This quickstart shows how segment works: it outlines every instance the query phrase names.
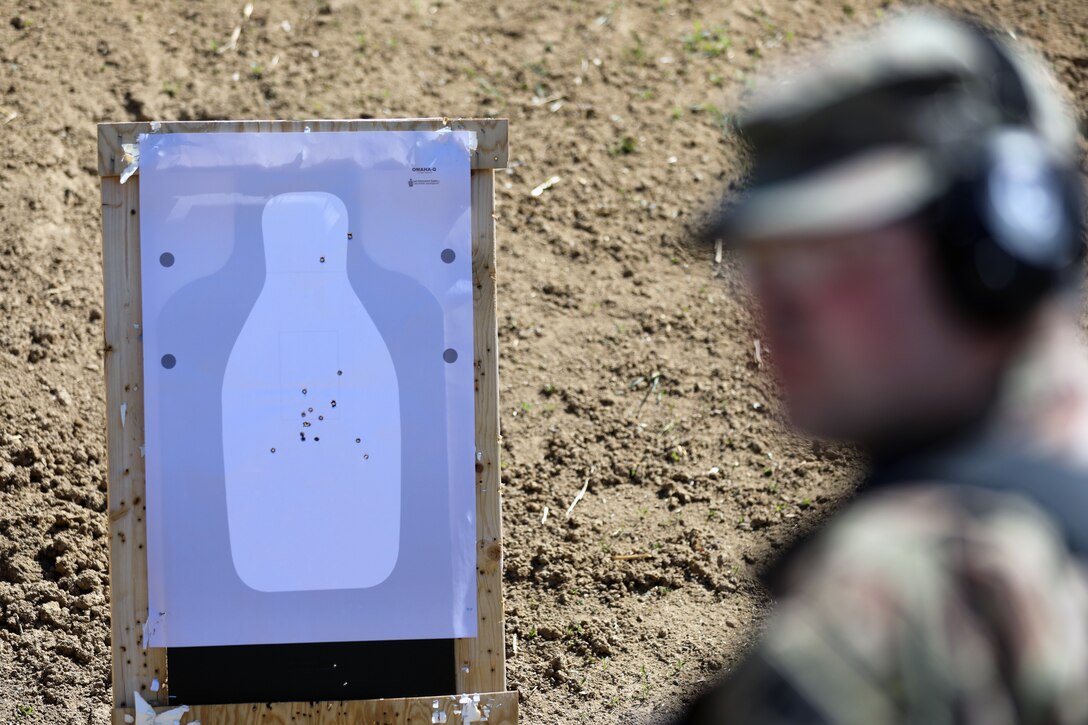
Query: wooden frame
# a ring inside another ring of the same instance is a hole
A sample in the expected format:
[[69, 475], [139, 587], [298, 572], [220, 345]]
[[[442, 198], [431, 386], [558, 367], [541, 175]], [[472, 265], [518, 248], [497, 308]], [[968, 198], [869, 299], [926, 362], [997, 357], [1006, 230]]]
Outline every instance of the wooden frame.
[[[142, 647], [142, 628], [148, 613], [145, 509], [144, 428], [139, 201], [139, 185], [132, 178], [122, 186], [119, 176], [124, 169], [122, 144], [136, 142], [138, 134], [152, 131], [151, 123], [110, 123], [98, 125], [98, 167], [101, 178], [102, 207], [110, 549], [110, 573], [114, 722], [119, 725], [134, 713], [133, 691], [157, 708], [168, 707], [167, 650]], [[494, 169], [506, 166], [508, 125], [505, 119], [432, 119], [364, 120], [163, 122], [155, 125], [156, 132], [167, 133], [324, 131], [437, 130], [443, 128], [474, 131], [478, 139], [471, 175], [475, 395], [477, 462], [476, 466], [478, 637], [455, 641], [457, 690], [461, 693], [482, 693], [478, 707], [489, 711], [491, 725], [514, 725], [517, 721], [517, 696], [506, 690], [501, 584], [502, 568], [496, 296], [495, 291]], [[434, 713], [444, 712], [448, 723], [459, 723], [460, 697], [447, 692], [439, 697], [330, 702], [212, 705], [196, 706], [181, 720], [241, 724], [283, 722], [300, 719], [316, 723], [431, 723]]]

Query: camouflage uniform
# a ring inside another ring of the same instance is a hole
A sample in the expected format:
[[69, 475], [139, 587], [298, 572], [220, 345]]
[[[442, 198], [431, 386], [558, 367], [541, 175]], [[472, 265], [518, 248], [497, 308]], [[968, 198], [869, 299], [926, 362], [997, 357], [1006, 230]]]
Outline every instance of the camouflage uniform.
[[[721, 685], [698, 701], [682, 721], [689, 723], [988, 723], [1088, 723], [1088, 422], [1088, 362], [1066, 301], [1056, 294], [1035, 327], [1037, 339], [1024, 342], [1022, 358], [1010, 366], [983, 419], [972, 424], [969, 435], [946, 444], [963, 461], [1028, 460], [1023, 479], [999, 489], [939, 475], [863, 487], [853, 504], [824, 530], [783, 558], [769, 584], [778, 604], [761, 640]], [[863, 56], [848, 54], [769, 92], [749, 115], [755, 168], [751, 197], [726, 210], [709, 236], [751, 240], [832, 231], [848, 216], [863, 225], [894, 217], [940, 193], [939, 174], [924, 154], [887, 153], [875, 165], [855, 164], [844, 172], [824, 166], [837, 143], [844, 158], [873, 147], [921, 148], [961, 119], [985, 125], [985, 117], [953, 90], [923, 100], [939, 108], [929, 119], [898, 113], [895, 98], [918, 75], [945, 73], [956, 80], [947, 87], [970, 90], [991, 73], [976, 66], [981, 56], [951, 23], [929, 17], [905, 22], [876, 37]], [[1075, 134], [1056, 97], [1047, 93], [1048, 78], [1029, 75], [1028, 92], [1041, 114], [1037, 132], [1070, 158]], [[1031, 492], [1054, 470], [1063, 475], [1076, 506], [1034, 498]], [[818, 116], [830, 107], [840, 116]]]
[[[867, 491], [825, 531], [788, 560], [774, 586], [780, 591], [776, 613], [769, 619], [763, 639], [731, 675], [725, 687], [706, 697], [689, 716], [691, 723], [765, 723], [808, 722], [855, 723], [1088, 723], [1088, 583], [1083, 560], [1071, 553], [1051, 515], [1021, 497], [938, 482], [917, 485]], [[1008, 375], [1008, 382], [984, 428], [982, 445], [1058, 457], [1088, 480], [1088, 362], [1073, 330], [1056, 325]]]

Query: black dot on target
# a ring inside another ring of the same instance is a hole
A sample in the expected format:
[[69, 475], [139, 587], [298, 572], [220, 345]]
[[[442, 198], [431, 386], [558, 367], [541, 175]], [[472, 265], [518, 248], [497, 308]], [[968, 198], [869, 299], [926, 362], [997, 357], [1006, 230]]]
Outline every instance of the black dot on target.
[[457, 351], [452, 348], [447, 348], [443, 353], [443, 358], [445, 362], [450, 363], [454, 363], [458, 359], [458, 355]]
[[175, 356], [171, 354], [166, 354], [162, 356], [161, 361], [162, 366], [166, 369], [171, 369], [175, 367], [177, 362]]
[[173, 254], [168, 252], [164, 252], [164, 253], [160, 255], [159, 261], [162, 266], [168, 268], [172, 266], [175, 262], [175, 258]]
[[356, 438], [355, 441], [357, 444], [361, 442], [361, 438]]
[[270, 450], [270, 452], [274, 454], [276, 452], [276, 448], [272, 447]]
[[342, 370], [338, 370], [337, 373], [338, 376], [342, 376], [343, 375], [343, 371]]
[[453, 262], [456, 258], [456, 254], [453, 249], [446, 248], [441, 253], [441, 257], [442, 261], [448, 264]]
[[323, 263], [325, 262], [325, 257], [323, 256], [320, 257], [320, 262]]

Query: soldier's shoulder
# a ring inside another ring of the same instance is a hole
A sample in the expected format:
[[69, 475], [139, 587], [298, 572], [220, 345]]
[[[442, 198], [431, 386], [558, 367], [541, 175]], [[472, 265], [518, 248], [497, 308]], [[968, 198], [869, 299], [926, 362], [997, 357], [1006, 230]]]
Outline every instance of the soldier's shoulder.
[[1040, 508], [1021, 496], [937, 481], [902, 486], [863, 495], [826, 528], [800, 556], [787, 573], [788, 587], [803, 589], [844, 578], [867, 581], [867, 586], [883, 589], [887, 594], [912, 588], [921, 580], [954, 586], [956, 581], [976, 577], [982, 569], [997, 580], [1011, 582], [1017, 589], [1060, 583], [1078, 592], [1088, 591], [1085, 566], [1068, 549], [1056, 521]]
[[875, 553], [890, 549], [923, 545], [943, 546], [949, 541], [965, 542], [978, 537], [1003, 539], [1026, 534], [1047, 548], [1065, 549], [1059, 526], [1043, 509], [1017, 493], [985, 489], [948, 481], [925, 481], [905, 484], [863, 494], [829, 526], [824, 546], [831, 550], [865, 545]]

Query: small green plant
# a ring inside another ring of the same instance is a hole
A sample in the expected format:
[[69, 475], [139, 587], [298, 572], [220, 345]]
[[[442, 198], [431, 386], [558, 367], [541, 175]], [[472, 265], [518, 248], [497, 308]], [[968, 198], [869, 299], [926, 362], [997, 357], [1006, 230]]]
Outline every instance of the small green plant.
[[724, 25], [717, 25], [705, 27], [701, 21], [695, 21], [693, 31], [683, 35], [684, 49], [692, 53], [700, 53], [709, 58], [716, 58], [726, 53], [732, 45], [732, 41], [728, 38]]
[[643, 65], [647, 60], [647, 54], [641, 38], [638, 34], [633, 32], [631, 35], [632, 39], [632, 44], [624, 48], [622, 55], [624, 62], [635, 65]]
[[369, 45], [369, 42], [365, 34], [360, 32], [356, 34], [355, 38], [356, 42], [356, 51], [362, 53], [366, 51]]
[[175, 98], [177, 94], [178, 89], [176, 84], [172, 82], [164, 82], [162, 88], [162, 92], [166, 95], [171, 98]]
[[610, 155], [629, 155], [635, 153], [637, 149], [637, 143], [635, 138], [629, 135], [623, 135], [610, 150]]
[[478, 85], [485, 94], [494, 99], [498, 100], [502, 100], [502, 94], [498, 89], [484, 78], [481, 76], [478, 80]]

